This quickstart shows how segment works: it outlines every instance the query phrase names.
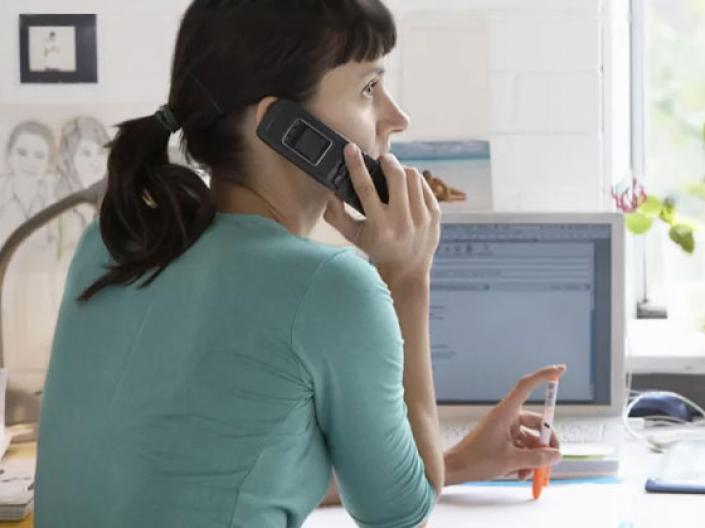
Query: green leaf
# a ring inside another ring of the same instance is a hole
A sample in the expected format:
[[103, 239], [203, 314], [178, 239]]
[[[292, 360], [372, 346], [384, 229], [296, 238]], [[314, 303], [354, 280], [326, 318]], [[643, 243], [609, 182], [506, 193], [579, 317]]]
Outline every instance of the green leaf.
[[627, 228], [634, 234], [642, 234], [648, 231], [651, 227], [654, 219], [639, 212], [625, 214], [625, 223]]
[[663, 206], [662, 202], [655, 196], [649, 195], [646, 201], [636, 210], [640, 213], [651, 216], [658, 215], [660, 212]]
[[671, 227], [669, 231], [669, 237], [687, 253], [692, 254], [695, 248], [695, 244], [692, 227], [682, 224], [676, 224]]
[[663, 206], [660, 212], [659, 216], [663, 221], [672, 226], [675, 221], [675, 204], [674, 200], [670, 198], [666, 198], [663, 203]]

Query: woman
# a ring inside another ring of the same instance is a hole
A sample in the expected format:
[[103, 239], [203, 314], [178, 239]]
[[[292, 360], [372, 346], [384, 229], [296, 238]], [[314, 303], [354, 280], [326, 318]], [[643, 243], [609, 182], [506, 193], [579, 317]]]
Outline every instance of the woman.
[[[184, 15], [176, 44], [168, 106], [149, 116], [122, 124], [109, 155], [109, 185], [98, 222], [88, 226], [72, 263], [55, 338], [40, 422], [36, 492], [36, 526], [298, 527], [316, 504], [342, 501], [360, 526], [408, 527], [424, 524], [444, 484], [497, 475], [555, 462], [557, 448], [536, 449], [535, 435], [519, 426], [537, 427], [537, 417], [519, 411], [533, 387], [562, 369], [548, 368], [525, 378], [473, 433], [445, 454], [441, 452], [428, 345], [429, 269], [439, 235], [439, 206], [417, 169], [401, 166], [388, 152], [390, 136], [407, 128], [409, 120], [382, 87], [381, 60], [396, 44], [392, 15], [378, 0], [224, 2], [195, 0]], [[389, 205], [380, 203], [358, 153], [349, 152], [345, 160], [368, 217], [360, 222], [349, 216], [335, 196], [259, 140], [255, 129], [276, 98], [293, 99], [381, 161], [390, 189]], [[305, 238], [322, 216], [375, 261], [376, 269], [353, 250], [317, 243]], [[211, 189], [190, 169], [167, 163], [169, 133], [180, 129], [187, 155], [211, 173]]]

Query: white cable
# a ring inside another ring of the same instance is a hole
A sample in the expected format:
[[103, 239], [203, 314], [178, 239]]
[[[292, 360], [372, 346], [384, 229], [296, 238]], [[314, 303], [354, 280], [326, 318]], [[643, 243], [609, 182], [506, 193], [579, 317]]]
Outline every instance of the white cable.
[[[692, 438], [692, 433], [698, 432], [697, 438], [701, 435], [705, 438], [705, 410], [693, 401], [679, 394], [668, 391], [643, 391], [625, 405], [622, 415], [622, 419], [625, 427], [632, 436], [652, 450], [660, 453], [664, 452], [674, 443], [687, 438]], [[642, 434], [636, 431], [629, 422], [629, 415], [634, 406], [642, 399], [651, 396], [667, 396], [675, 398], [685, 403], [700, 414], [703, 419], [690, 422], [677, 417], [665, 416], [642, 416], [646, 426], [652, 425], [659, 433], [672, 431], [674, 438], [671, 442], [657, 441], [654, 435]], [[678, 438], [680, 432], [681, 438]]]
[[[703, 438], [705, 438], [705, 410], [693, 401], [677, 393], [665, 391], [632, 390], [633, 373], [628, 371], [625, 380], [625, 392], [627, 396], [622, 415], [622, 421], [629, 434], [652, 450], [661, 453], [665, 452], [673, 443], [684, 439], [697, 430], [702, 430]], [[673, 432], [675, 439], [670, 442], [657, 441], [654, 436], [637, 432], [629, 422], [629, 415], [635, 405], [643, 398], [654, 395], [671, 396], [687, 404], [701, 415], [701, 420], [692, 422], [676, 417], [659, 415], [655, 416], [645, 416], [641, 417], [646, 428], [653, 427], [653, 433]], [[631, 340], [627, 337], [625, 341], [627, 355], [631, 355]], [[678, 433], [681, 433], [681, 438], [678, 438]]]

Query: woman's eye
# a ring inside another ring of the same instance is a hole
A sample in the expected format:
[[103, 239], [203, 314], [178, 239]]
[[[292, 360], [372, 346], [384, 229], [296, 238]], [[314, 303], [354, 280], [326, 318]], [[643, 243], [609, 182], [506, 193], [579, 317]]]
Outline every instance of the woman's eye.
[[378, 81], [373, 81], [375, 82], [372, 82], [368, 85], [367, 86], [364, 91], [365, 95], [367, 95], [372, 96], [374, 87], [378, 84]]

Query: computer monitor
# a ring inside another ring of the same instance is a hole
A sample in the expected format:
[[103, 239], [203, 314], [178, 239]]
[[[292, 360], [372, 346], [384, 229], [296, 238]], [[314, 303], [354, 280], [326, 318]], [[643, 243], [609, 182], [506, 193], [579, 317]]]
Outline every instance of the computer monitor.
[[[483, 415], [503, 397], [522, 376], [546, 365], [564, 363], [568, 366], [559, 386], [557, 414], [567, 416], [597, 416], [618, 415], [622, 407], [624, 388], [624, 227], [622, 215], [613, 213], [451, 213], [442, 216], [441, 236], [431, 271], [430, 334], [434, 383], [441, 419], [477, 418]], [[526, 409], [540, 411], [544, 395], [540, 386], [527, 401]]]

